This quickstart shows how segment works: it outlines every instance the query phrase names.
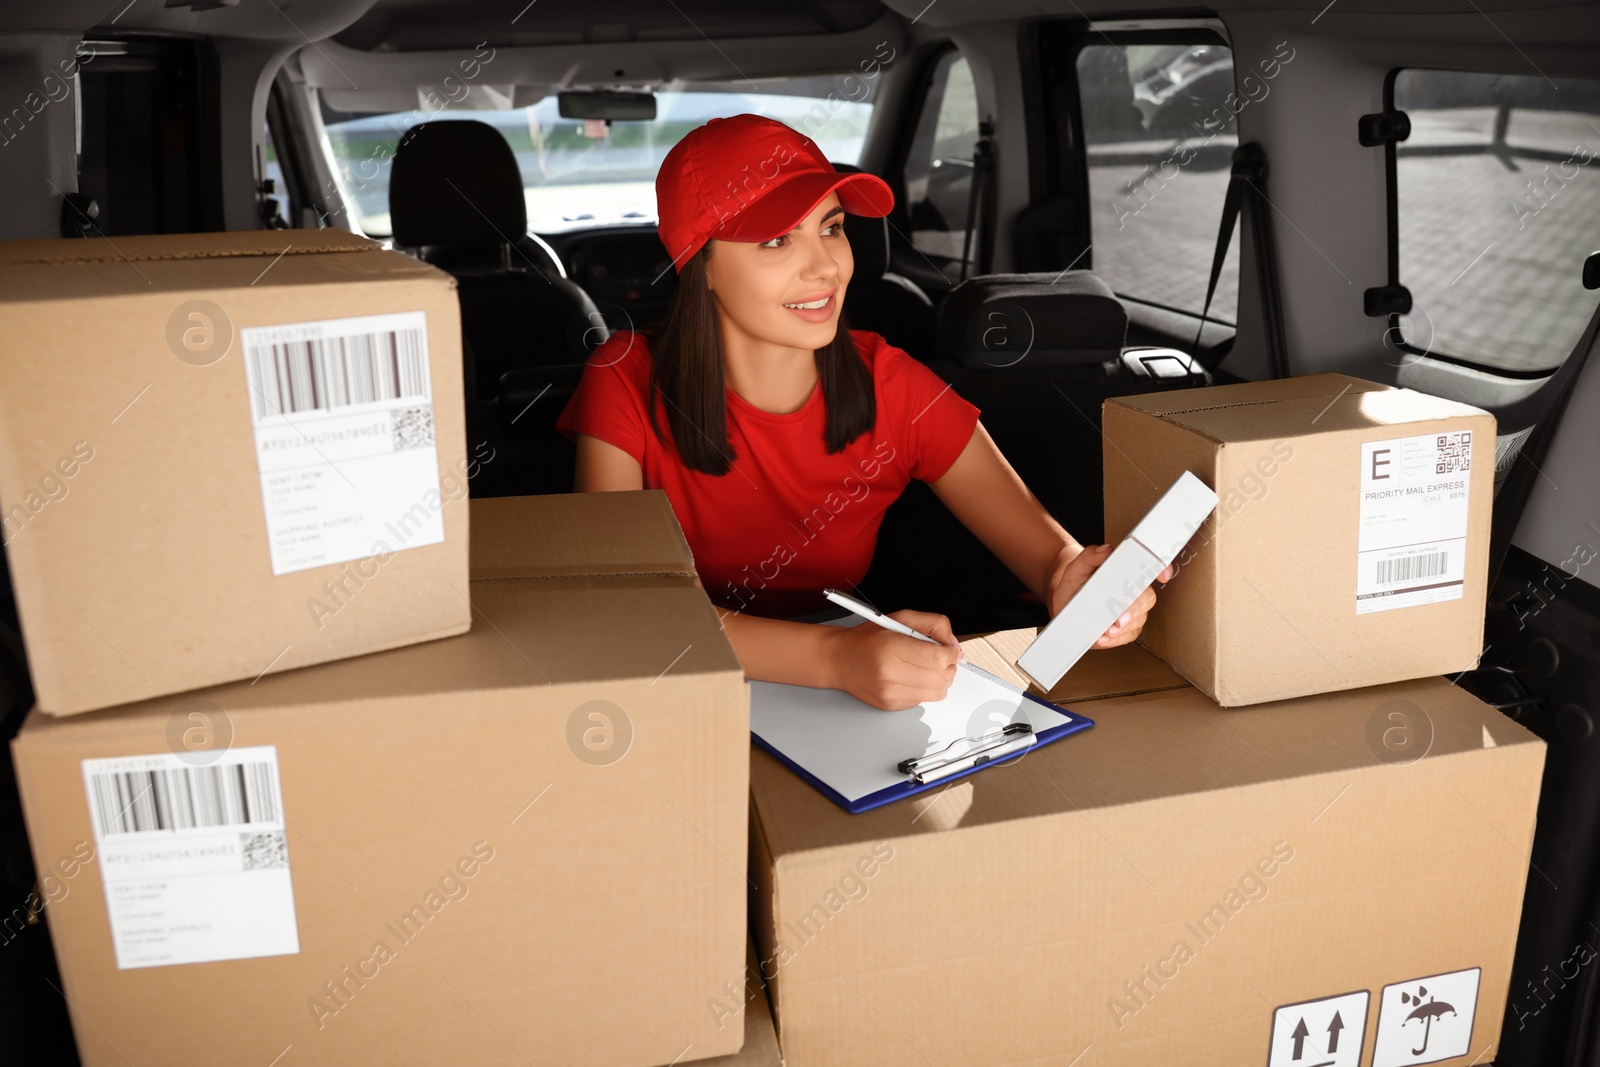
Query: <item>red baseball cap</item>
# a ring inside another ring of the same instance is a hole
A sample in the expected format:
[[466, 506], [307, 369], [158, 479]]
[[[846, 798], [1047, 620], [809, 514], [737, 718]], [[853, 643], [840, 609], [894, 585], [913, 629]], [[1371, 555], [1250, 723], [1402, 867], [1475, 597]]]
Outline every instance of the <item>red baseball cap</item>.
[[789, 232], [835, 190], [848, 213], [869, 217], [887, 216], [894, 203], [892, 190], [881, 178], [862, 172], [841, 173], [835, 169], [812, 140], [782, 122], [748, 113], [712, 119], [691, 131], [667, 153], [656, 178], [658, 233], [677, 271], [711, 239], [759, 243]]

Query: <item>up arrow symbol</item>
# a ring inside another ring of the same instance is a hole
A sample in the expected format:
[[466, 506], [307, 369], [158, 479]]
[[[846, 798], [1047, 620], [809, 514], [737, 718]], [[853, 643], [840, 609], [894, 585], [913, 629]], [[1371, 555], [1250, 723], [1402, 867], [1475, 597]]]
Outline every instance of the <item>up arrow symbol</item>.
[[1297, 1060], [1301, 1059], [1302, 1055], [1304, 1042], [1309, 1032], [1306, 1026], [1304, 1017], [1302, 1015], [1291, 1035], [1294, 1043], [1294, 1049], [1292, 1059]]
[[1327, 1050], [1330, 1055], [1336, 1052], [1340, 1032], [1344, 1025], [1337, 1010], [1328, 1027], [1329, 1036]]

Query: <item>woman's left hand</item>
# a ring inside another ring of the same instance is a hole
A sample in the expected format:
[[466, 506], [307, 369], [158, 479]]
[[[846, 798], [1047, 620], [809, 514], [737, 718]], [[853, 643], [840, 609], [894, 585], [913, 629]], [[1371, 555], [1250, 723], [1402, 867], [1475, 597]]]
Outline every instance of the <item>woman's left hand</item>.
[[[1085, 583], [1093, 572], [1110, 554], [1112, 545], [1090, 545], [1077, 550], [1065, 546], [1057, 558], [1048, 583], [1048, 604], [1052, 620]], [[1147, 587], [1095, 643], [1094, 648], [1107, 648], [1129, 643], [1139, 635], [1149, 611], [1157, 601], [1154, 587]], [[1157, 578], [1157, 582], [1164, 583], [1173, 578], [1174, 570], [1169, 564]]]

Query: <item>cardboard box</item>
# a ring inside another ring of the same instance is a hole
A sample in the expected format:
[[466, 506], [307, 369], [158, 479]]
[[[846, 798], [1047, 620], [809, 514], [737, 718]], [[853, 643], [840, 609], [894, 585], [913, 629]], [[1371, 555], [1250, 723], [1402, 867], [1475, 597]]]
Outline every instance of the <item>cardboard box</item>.
[[[689, 549], [661, 490], [473, 501], [473, 606], [479, 622], [464, 635], [74, 718], [29, 715], [13, 747], [32, 849], [41, 872], [75, 863], [46, 912], [85, 1065], [269, 1063], [347, 1064], [550, 1062], [597, 1067], [644, 1067], [738, 1052], [744, 1033], [709, 1006], [743, 984], [747, 935], [748, 683], [695, 576]], [[141, 828], [184, 821], [186, 785], [201, 806], [220, 799], [235, 821], [210, 833]], [[207, 725], [219, 743], [203, 750], [182, 746], [183, 733]], [[162, 806], [142, 772], [161, 773]], [[254, 814], [241, 826], [241, 791]]]
[[727, 1014], [734, 1007], [735, 997], [725, 988], [722, 998], [715, 998], [709, 1007], [723, 1026], [731, 1027], [742, 1019], [744, 1042], [738, 1053], [703, 1061], [703, 1067], [785, 1067], [778, 1043], [767, 991], [759, 969], [759, 958], [752, 939], [747, 947], [743, 1008], [739, 1015]]
[[454, 280], [441, 271], [340, 230], [247, 232], [0, 243], [0, 378], [0, 520], [36, 695], [45, 713], [71, 714], [451, 635], [467, 630], [467, 478], [459, 317]]
[[[793, 1067], [901, 1067], [977, 1063], [1147, 1067], [1156, 1064], [1480, 1064], [1493, 1059], [1505, 1007], [1544, 761], [1544, 743], [1527, 730], [1439, 678], [1235, 709], [1221, 709], [1137, 645], [1090, 652], [1049, 694], [1096, 720], [1092, 729], [936, 791], [852, 817], [759, 749], [752, 754], [754, 920], [786, 1062]], [[970, 658], [991, 670], [1034, 636], [1031, 628], [963, 642]], [[1422, 1003], [1451, 998], [1457, 1014], [1403, 1023], [1419, 990]], [[1427, 1025], [1435, 1060], [1392, 1058], [1396, 1041], [1417, 1048]], [[1303, 1059], [1293, 1059], [1296, 1028], [1305, 1021]]]
[[1179, 574], [1163, 590], [1139, 640], [1215, 701], [1234, 706], [1461, 671], [1475, 666], [1482, 649], [1493, 489], [1495, 421], [1491, 414], [1461, 403], [1333, 373], [1113, 399], [1104, 404], [1105, 529], [1108, 540], [1120, 539], [1182, 470], [1191, 470], [1220, 494], [1219, 508], [1178, 559]]

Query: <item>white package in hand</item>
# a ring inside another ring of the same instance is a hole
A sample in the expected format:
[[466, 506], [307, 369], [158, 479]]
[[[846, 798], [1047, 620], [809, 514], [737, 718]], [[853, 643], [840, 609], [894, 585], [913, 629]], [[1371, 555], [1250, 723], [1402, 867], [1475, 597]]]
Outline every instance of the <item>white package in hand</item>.
[[1151, 508], [1123, 541], [1114, 549], [1067, 604], [1047, 624], [1018, 659], [1017, 666], [1040, 687], [1048, 692], [1170, 563], [1216, 507], [1219, 497], [1191, 472], [1185, 471]]

